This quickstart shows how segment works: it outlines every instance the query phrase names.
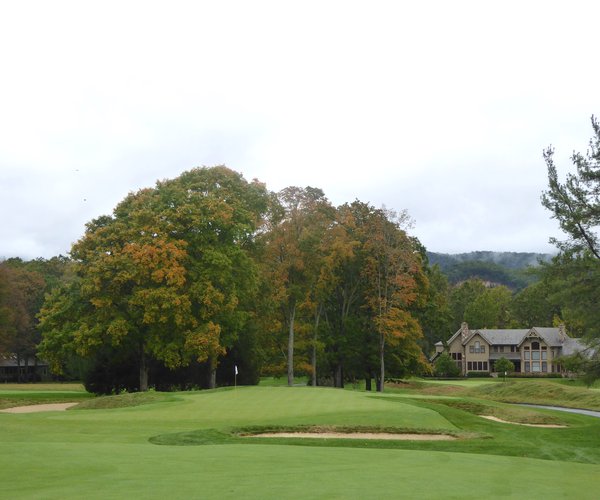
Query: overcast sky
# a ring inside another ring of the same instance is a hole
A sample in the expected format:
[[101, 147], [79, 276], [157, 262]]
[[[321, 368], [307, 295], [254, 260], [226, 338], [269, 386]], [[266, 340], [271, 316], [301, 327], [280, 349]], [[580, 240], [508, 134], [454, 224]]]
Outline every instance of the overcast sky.
[[552, 251], [547, 238], [561, 234], [539, 201], [547, 179], [542, 150], [552, 143], [560, 172], [568, 172], [572, 150], [585, 151], [591, 134], [590, 116], [600, 114], [600, 67], [598, 63], [600, 2], [422, 1], [198, 1], [0, 2], [0, 257], [32, 258], [66, 254], [92, 218], [109, 213], [126, 194], [195, 167], [222, 164], [264, 182], [273, 192], [292, 185], [321, 187], [335, 205], [356, 199], [398, 210], [406, 209], [415, 221], [413, 232], [430, 251]]

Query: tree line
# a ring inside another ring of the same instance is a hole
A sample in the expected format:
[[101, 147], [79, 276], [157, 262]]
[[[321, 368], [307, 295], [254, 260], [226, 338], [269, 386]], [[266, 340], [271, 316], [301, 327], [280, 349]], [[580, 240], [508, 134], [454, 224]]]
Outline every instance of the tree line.
[[[309, 376], [312, 384], [342, 386], [363, 377], [382, 391], [384, 378], [429, 370], [421, 347], [422, 329], [419, 319], [427, 305], [429, 286], [424, 247], [406, 232], [409, 216], [357, 201], [334, 207], [320, 189], [290, 187], [274, 194], [258, 181], [248, 182], [238, 173], [221, 166], [187, 171], [175, 179], [160, 181], [153, 187], [129, 194], [110, 214], [92, 220], [64, 263], [66, 274], [49, 289], [39, 288], [44, 301], [29, 306], [30, 329], [43, 336], [34, 338], [39, 356], [50, 363], [53, 371], [66, 376], [82, 376], [90, 390], [101, 393], [158, 388], [211, 387], [231, 383], [236, 369], [241, 383], [256, 383], [260, 374], [284, 375], [292, 386], [297, 375]], [[4, 261], [1, 268], [15, 272], [14, 262]], [[6, 345], [5, 351], [15, 352], [15, 345]]]

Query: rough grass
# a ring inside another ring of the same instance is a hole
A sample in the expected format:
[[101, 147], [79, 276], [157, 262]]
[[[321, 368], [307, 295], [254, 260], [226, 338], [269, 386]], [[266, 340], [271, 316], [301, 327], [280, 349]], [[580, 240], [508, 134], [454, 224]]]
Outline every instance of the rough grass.
[[484, 415], [493, 416], [511, 422], [529, 424], [544, 424], [565, 425], [565, 423], [560, 417], [553, 414], [543, 413], [536, 411], [523, 408], [509, 407], [505, 405], [491, 404], [469, 400], [441, 400], [437, 399], [432, 402], [439, 404], [462, 410], [478, 416]]
[[148, 404], [160, 402], [172, 401], [178, 399], [170, 393], [165, 393], [150, 391], [141, 393], [126, 393], [118, 395], [102, 396], [87, 400], [79, 403], [75, 409], [108, 409], [132, 407]]
[[543, 380], [527, 380], [523, 381], [511, 381], [504, 383], [491, 384], [475, 387], [469, 390], [468, 394], [474, 397], [483, 398], [512, 403], [526, 403], [559, 406], [595, 410], [600, 410], [600, 392], [582, 387], [555, 383]]

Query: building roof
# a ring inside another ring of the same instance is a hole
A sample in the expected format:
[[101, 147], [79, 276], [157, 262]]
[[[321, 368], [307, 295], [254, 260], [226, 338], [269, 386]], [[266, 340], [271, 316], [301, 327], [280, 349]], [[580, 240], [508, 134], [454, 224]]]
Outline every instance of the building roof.
[[565, 356], [571, 355], [577, 353], [575, 352], [580, 352], [585, 351], [589, 347], [583, 343], [581, 339], [575, 338], [567, 338], [562, 345], [562, 355]]
[[526, 329], [484, 329], [480, 330], [477, 330], [484, 339], [491, 345], [510, 345], [512, 344], [517, 345], [524, 339], [530, 330]]
[[[534, 327], [530, 329], [468, 329], [469, 334], [462, 342], [463, 346], [472, 339], [472, 337], [478, 334], [490, 345], [519, 345], [526, 340], [531, 333], [538, 335], [546, 344], [552, 347], [563, 346], [563, 353], [565, 353], [565, 344], [570, 341], [578, 341], [575, 343], [570, 343], [571, 347], [567, 347], [566, 350], [573, 349], [577, 351], [585, 348], [584, 344], [577, 339], [572, 339], [565, 333], [561, 333], [561, 329], [557, 327]], [[451, 344], [463, 331], [461, 327], [446, 343]]]

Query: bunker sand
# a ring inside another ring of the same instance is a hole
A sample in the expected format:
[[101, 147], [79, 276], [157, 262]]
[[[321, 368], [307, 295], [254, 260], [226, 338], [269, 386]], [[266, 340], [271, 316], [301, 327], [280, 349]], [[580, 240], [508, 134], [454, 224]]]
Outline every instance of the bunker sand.
[[78, 404], [72, 402], [70, 403], [57, 403], [34, 405], [15, 407], [5, 409], [0, 411], [2, 413], [11, 413], [15, 414], [32, 413], [51, 411], [63, 411]]
[[493, 421], [503, 423], [517, 425], [532, 427], [547, 428], [565, 428], [568, 427], [564, 425], [550, 424], [532, 424], [513, 422], [504, 420], [497, 417], [486, 415], [480, 415], [480, 417]]
[[413, 434], [405, 433], [401, 434], [391, 433], [363, 433], [359, 432], [355, 433], [325, 432], [321, 433], [311, 432], [283, 432], [279, 433], [267, 433], [248, 435], [242, 437], [278, 438], [314, 438], [325, 439], [329, 438], [340, 439], [360, 439], [383, 440], [412, 440], [423, 441], [427, 440], [434, 441], [445, 441], [458, 439], [456, 437], [442, 434]]

